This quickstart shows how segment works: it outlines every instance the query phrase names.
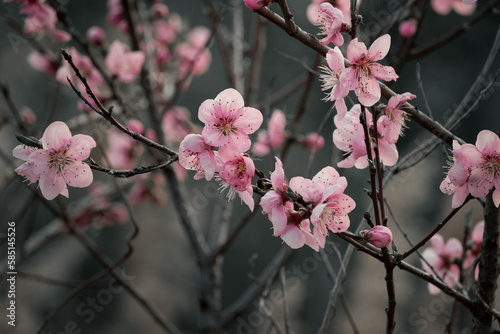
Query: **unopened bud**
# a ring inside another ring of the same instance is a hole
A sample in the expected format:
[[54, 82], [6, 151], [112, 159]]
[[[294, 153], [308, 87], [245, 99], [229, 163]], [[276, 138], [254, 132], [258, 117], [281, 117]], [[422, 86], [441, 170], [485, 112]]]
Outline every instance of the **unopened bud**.
[[392, 241], [392, 233], [390, 229], [385, 226], [378, 225], [370, 230], [365, 230], [360, 232], [361, 236], [366, 240], [373, 245], [378, 248], [383, 248], [388, 246]]

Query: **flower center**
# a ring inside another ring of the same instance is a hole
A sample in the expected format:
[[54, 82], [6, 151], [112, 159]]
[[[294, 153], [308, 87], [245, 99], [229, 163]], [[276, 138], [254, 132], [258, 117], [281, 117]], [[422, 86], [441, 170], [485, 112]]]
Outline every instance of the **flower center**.
[[238, 129], [233, 125], [234, 120], [232, 118], [228, 117], [222, 117], [219, 119], [219, 123], [215, 125], [218, 130], [222, 132], [222, 134], [226, 136], [230, 133]]
[[73, 161], [70, 157], [68, 157], [67, 153], [69, 146], [65, 146], [62, 150], [55, 152], [50, 152], [49, 155], [50, 160], [49, 161], [49, 168], [56, 168], [57, 173], [62, 174], [65, 166]]
[[488, 155], [485, 160], [486, 160], [482, 167], [482, 169], [486, 170], [486, 172], [489, 176], [494, 177], [500, 174], [500, 156], [493, 155], [493, 156]]

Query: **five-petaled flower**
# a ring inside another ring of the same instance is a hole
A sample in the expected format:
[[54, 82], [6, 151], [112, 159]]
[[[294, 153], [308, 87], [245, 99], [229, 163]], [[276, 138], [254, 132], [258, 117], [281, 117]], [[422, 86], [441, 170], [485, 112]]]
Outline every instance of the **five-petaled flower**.
[[326, 36], [320, 40], [321, 44], [326, 45], [332, 43], [337, 46], [343, 45], [344, 41], [341, 31], [343, 27], [343, 19], [344, 15], [340, 9], [336, 8], [329, 2], [325, 2], [319, 5], [320, 11], [320, 16], [319, 23], [321, 30], [320, 35]]
[[347, 109], [344, 99], [347, 95], [349, 91], [340, 80], [341, 74], [345, 69], [344, 62], [344, 58], [339, 48], [335, 47], [334, 49], [329, 50], [326, 56], [326, 61], [328, 66], [322, 65], [320, 68], [322, 72], [320, 75], [320, 79], [322, 82], [321, 90], [326, 92], [326, 97], [322, 100], [329, 101], [335, 101], [335, 107], [340, 120], [345, 116]]
[[218, 94], [215, 99], [207, 99], [199, 107], [198, 117], [205, 125], [202, 131], [203, 136], [209, 145], [220, 147], [224, 146], [238, 152], [245, 152], [250, 148], [251, 144], [248, 134], [254, 133], [261, 125], [263, 121], [263, 117], [260, 111], [254, 108], [244, 106], [244, 100], [240, 93], [234, 89], [230, 88]]
[[347, 57], [350, 63], [349, 67], [344, 70], [339, 80], [350, 90], [354, 90], [361, 104], [365, 106], [373, 106], [381, 98], [381, 90], [377, 78], [386, 81], [396, 80], [398, 76], [393, 68], [389, 66], [385, 66], [375, 63], [384, 58], [387, 54], [389, 50], [391, 42], [390, 35], [385, 34], [374, 41], [368, 50], [364, 43], [358, 41], [358, 38], [354, 38], [349, 44], [347, 50]]
[[48, 126], [41, 139], [42, 148], [36, 149], [28, 156], [26, 164], [33, 169], [32, 175], [21, 174], [28, 177], [32, 183], [37, 175], [42, 194], [46, 199], [52, 200], [59, 194], [68, 197], [68, 190], [67, 185], [74, 187], [81, 188], [89, 186], [93, 180], [93, 176], [90, 167], [83, 162], [89, 157], [92, 148], [96, 146], [95, 141], [89, 136], [80, 134], [72, 136], [70, 131], [66, 124], [62, 122], [54, 122]]

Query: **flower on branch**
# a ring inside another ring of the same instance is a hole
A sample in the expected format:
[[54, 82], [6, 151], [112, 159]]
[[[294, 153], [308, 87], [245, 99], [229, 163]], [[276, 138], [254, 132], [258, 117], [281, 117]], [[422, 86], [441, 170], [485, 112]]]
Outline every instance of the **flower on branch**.
[[[80, 134], [72, 136], [70, 131], [66, 124], [62, 122], [54, 122], [47, 127], [41, 139], [42, 148], [36, 149], [24, 149], [18, 146], [13, 150], [13, 155], [27, 161], [16, 170], [20, 175], [24, 175], [32, 182], [39, 181], [39, 186], [44, 197], [49, 200], [53, 199], [59, 194], [68, 197], [69, 194], [67, 185], [74, 187], [81, 188], [89, 186], [93, 180], [93, 176], [90, 167], [83, 162], [90, 156], [91, 149], [96, 146], [95, 141], [89, 136]], [[29, 151], [33, 151], [28, 156]], [[26, 168], [30, 169], [29, 173]]]
[[475, 197], [484, 197], [491, 189], [496, 188], [493, 192], [493, 199], [495, 206], [499, 207], [500, 203], [500, 139], [494, 132], [487, 130], [483, 130], [478, 135], [475, 145], [469, 144], [459, 145], [458, 142], [453, 141], [453, 160], [446, 176], [440, 187], [441, 191], [447, 194], [454, 194], [452, 203], [452, 207], [456, 208], [462, 205], [466, 198], [468, 193]]
[[127, 83], [133, 81], [137, 77], [141, 70], [145, 60], [145, 54], [141, 51], [129, 51], [127, 46], [116, 39], [111, 45], [105, 61], [108, 70], [120, 80]]
[[361, 236], [365, 238], [365, 240], [372, 244], [378, 248], [383, 248], [388, 246], [392, 241], [392, 232], [387, 226], [378, 225], [370, 230], [362, 231], [360, 232]]
[[[432, 247], [426, 249], [422, 252], [422, 256], [427, 262], [421, 260], [423, 269], [431, 275], [435, 276], [435, 272], [445, 283], [452, 287], [459, 281], [460, 269], [456, 262], [462, 257], [463, 247], [459, 240], [455, 238], [449, 238], [445, 245], [442, 235], [436, 234], [430, 240]], [[428, 289], [430, 294], [438, 294], [441, 290], [429, 282]], [[434, 270], [434, 271], [428, 266], [430, 265]]]
[[340, 79], [341, 83], [349, 90], [354, 90], [361, 104], [368, 107], [373, 105], [378, 102], [381, 96], [381, 90], [377, 78], [386, 81], [396, 80], [398, 76], [392, 67], [380, 65], [377, 62], [386, 56], [390, 48], [391, 40], [390, 35], [385, 34], [374, 41], [368, 50], [364, 43], [358, 41], [358, 38], [353, 39], [349, 44], [347, 50], [347, 57], [350, 63], [349, 67], [342, 72]]
[[271, 152], [271, 148], [274, 149], [278, 148], [284, 141], [286, 138], [285, 128], [286, 126], [286, 116], [282, 110], [277, 109], [273, 111], [273, 112], [269, 121], [267, 130], [260, 130], [258, 134], [256, 142], [252, 145], [252, 152], [256, 155], [261, 156], [265, 156]]
[[320, 41], [322, 45], [327, 45], [331, 43], [339, 47], [339, 46], [343, 45], [344, 41], [341, 31], [346, 29], [345, 23], [343, 26], [343, 19], [344, 15], [340, 9], [336, 8], [331, 4], [327, 2], [325, 2], [319, 5], [320, 12], [319, 25], [321, 29], [320, 35], [325, 35]]
[[[354, 166], [359, 169], [365, 168], [369, 165], [364, 131], [363, 126], [360, 120], [361, 110], [360, 105], [355, 105], [346, 115], [343, 119], [339, 120], [339, 115], [335, 116], [334, 120], [336, 128], [333, 133], [333, 141], [336, 147], [340, 150], [346, 152], [347, 156], [344, 160], [340, 161], [337, 166], [343, 168], [350, 168]], [[398, 161], [398, 152], [395, 143], [388, 140], [388, 138], [382, 136], [379, 129], [377, 128], [378, 132], [377, 137], [379, 154], [381, 162], [387, 166], [392, 166]], [[374, 135], [373, 130], [373, 117], [371, 112], [366, 111], [366, 121], [369, 129], [370, 135]], [[374, 142], [371, 137], [369, 140], [372, 151], [372, 158], [375, 154], [373, 148]]]
[[345, 69], [344, 62], [344, 58], [339, 48], [335, 47], [334, 49], [329, 50], [326, 56], [327, 66], [323, 65], [320, 68], [322, 72], [320, 75], [320, 79], [322, 82], [321, 90], [328, 92], [324, 100], [327, 101], [335, 101], [334, 105], [341, 120], [345, 116], [347, 109], [344, 99], [347, 95], [349, 91], [340, 80], [341, 74]]
[[202, 131], [202, 134], [208, 144], [214, 146], [219, 147], [224, 146], [238, 152], [245, 152], [250, 148], [251, 142], [248, 136], [258, 130], [263, 121], [263, 117], [260, 111], [254, 108], [244, 106], [244, 100], [240, 93], [234, 89], [230, 88], [218, 94], [215, 99], [207, 99], [199, 107], [198, 117], [205, 125]]

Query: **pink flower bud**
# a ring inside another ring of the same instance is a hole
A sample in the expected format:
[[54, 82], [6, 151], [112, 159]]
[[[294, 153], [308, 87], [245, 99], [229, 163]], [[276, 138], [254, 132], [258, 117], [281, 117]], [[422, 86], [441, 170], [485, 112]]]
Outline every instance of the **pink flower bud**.
[[370, 243], [376, 247], [379, 248], [387, 247], [392, 241], [392, 233], [390, 229], [385, 226], [378, 225], [368, 231], [361, 231], [361, 235]]
[[168, 16], [169, 12], [169, 11], [168, 7], [164, 4], [160, 3], [156, 3], [151, 7], [150, 12], [152, 17], [158, 19], [164, 18]]
[[409, 38], [413, 36], [416, 32], [417, 28], [417, 21], [414, 19], [409, 19], [409, 20], [401, 22], [399, 26], [399, 31], [400, 35], [404, 38]]
[[24, 124], [29, 125], [33, 124], [36, 120], [36, 116], [32, 109], [28, 107], [24, 107], [20, 113], [20, 115], [21, 119]]
[[131, 131], [139, 133], [142, 133], [144, 129], [143, 125], [140, 121], [136, 120], [131, 120], [127, 125], [128, 129]]
[[325, 143], [324, 138], [320, 135], [316, 133], [311, 133], [306, 136], [302, 137], [298, 139], [298, 143], [305, 148], [312, 151], [317, 151], [321, 150]]
[[87, 40], [91, 43], [99, 46], [103, 46], [105, 42], [106, 37], [105, 33], [103, 29], [97, 26], [93, 26], [88, 29], [86, 34]]
[[251, 9], [258, 9], [268, 5], [271, 3], [271, 0], [243, 0], [246, 6]]

